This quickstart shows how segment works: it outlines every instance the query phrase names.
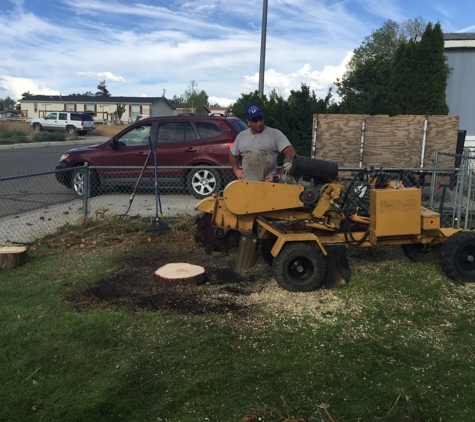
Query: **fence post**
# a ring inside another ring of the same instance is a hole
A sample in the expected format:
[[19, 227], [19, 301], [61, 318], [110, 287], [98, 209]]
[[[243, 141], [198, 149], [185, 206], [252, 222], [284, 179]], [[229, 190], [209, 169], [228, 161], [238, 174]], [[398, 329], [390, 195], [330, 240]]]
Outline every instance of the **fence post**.
[[436, 179], [437, 173], [436, 169], [438, 165], [438, 159], [439, 149], [436, 149], [435, 157], [433, 161], [433, 164], [434, 170], [432, 174], [431, 188], [430, 193], [430, 204], [428, 208], [433, 209], [436, 184]]
[[90, 179], [89, 174], [90, 176], [90, 170], [87, 162], [84, 166], [83, 177], [83, 215], [84, 217], [88, 217], [88, 204], [90, 193], [90, 185], [89, 181]]
[[457, 202], [456, 227], [460, 229], [461, 223], [461, 218], [463, 202], [464, 184], [465, 180], [466, 166], [466, 159], [462, 157], [462, 166], [460, 174], [460, 179], [458, 195]]
[[[468, 185], [467, 200], [465, 216], [464, 229], [467, 230], [468, 226], [468, 221], [470, 213], [471, 192], [472, 182], [472, 172], [470, 168], [470, 166], [468, 166]], [[469, 158], [466, 159], [469, 160]]]

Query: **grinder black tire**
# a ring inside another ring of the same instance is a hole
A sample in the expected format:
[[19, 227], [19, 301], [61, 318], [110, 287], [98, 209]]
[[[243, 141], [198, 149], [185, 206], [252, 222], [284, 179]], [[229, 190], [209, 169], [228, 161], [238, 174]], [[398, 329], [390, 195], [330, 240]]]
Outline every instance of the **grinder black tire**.
[[451, 279], [459, 279], [464, 281], [475, 282], [475, 232], [461, 231], [453, 234], [442, 244], [440, 260], [441, 267], [444, 273]]
[[281, 287], [287, 291], [296, 292], [309, 292], [321, 287], [326, 273], [326, 266], [324, 256], [320, 250], [306, 242], [290, 242], [285, 244], [277, 257], [273, 261], [272, 267], [274, 276]]

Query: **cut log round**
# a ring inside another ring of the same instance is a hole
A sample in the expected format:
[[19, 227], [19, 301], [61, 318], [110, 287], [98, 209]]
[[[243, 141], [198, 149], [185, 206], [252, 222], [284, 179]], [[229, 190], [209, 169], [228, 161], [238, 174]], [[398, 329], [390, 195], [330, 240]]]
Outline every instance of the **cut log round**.
[[159, 277], [160, 281], [170, 283], [175, 283], [198, 284], [206, 281], [206, 275], [205, 270], [203, 267], [186, 263], [170, 263], [158, 268], [154, 273]]
[[22, 266], [26, 262], [27, 252], [28, 247], [22, 246], [24, 247], [6, 247], [0, 248], [0, 269], [15, 268]]

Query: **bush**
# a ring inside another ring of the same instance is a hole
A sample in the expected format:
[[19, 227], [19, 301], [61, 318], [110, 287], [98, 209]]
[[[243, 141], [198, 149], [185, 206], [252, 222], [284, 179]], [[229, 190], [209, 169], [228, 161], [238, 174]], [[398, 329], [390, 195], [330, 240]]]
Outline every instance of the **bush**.
[[28, 136], [26, 133], [19, 131], [3, 131], [5, 132], [0, 132], [0, 144], [8, 144], [25, 143], [29, 142]]
[[62, 132], [40, 132], [38, 133], [34, 133], [31, 137], [31, 141], [34, 142], [61, 142], [66, 140], [66, 134]]

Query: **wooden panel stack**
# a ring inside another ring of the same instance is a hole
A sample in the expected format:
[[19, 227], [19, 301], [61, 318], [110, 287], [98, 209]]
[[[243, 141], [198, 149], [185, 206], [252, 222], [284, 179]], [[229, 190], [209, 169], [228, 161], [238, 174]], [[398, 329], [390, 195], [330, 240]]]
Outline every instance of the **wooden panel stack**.
[[[316, 141], [314, 158], [337, 162], [340, 167], [357, 167], [364, 166], [413, 168], [426, 167], [432, 167], [437, 148], [441, 152], [456, 153], [459, 120], [459, 116], [430, 116], [412, 115], [391, 117], [386, 115], [329, 115], [319, 114], [314, 116], [314, 129], [317, 122], [316, 137], [314, 132], [313, 137]], [[422, 163], [422, 152], [424, 136], [424, 127], [427, 119], [427, 127], [425, 149]], [[441, 163], [447, 167], [454, 167], [454, 158]]]

